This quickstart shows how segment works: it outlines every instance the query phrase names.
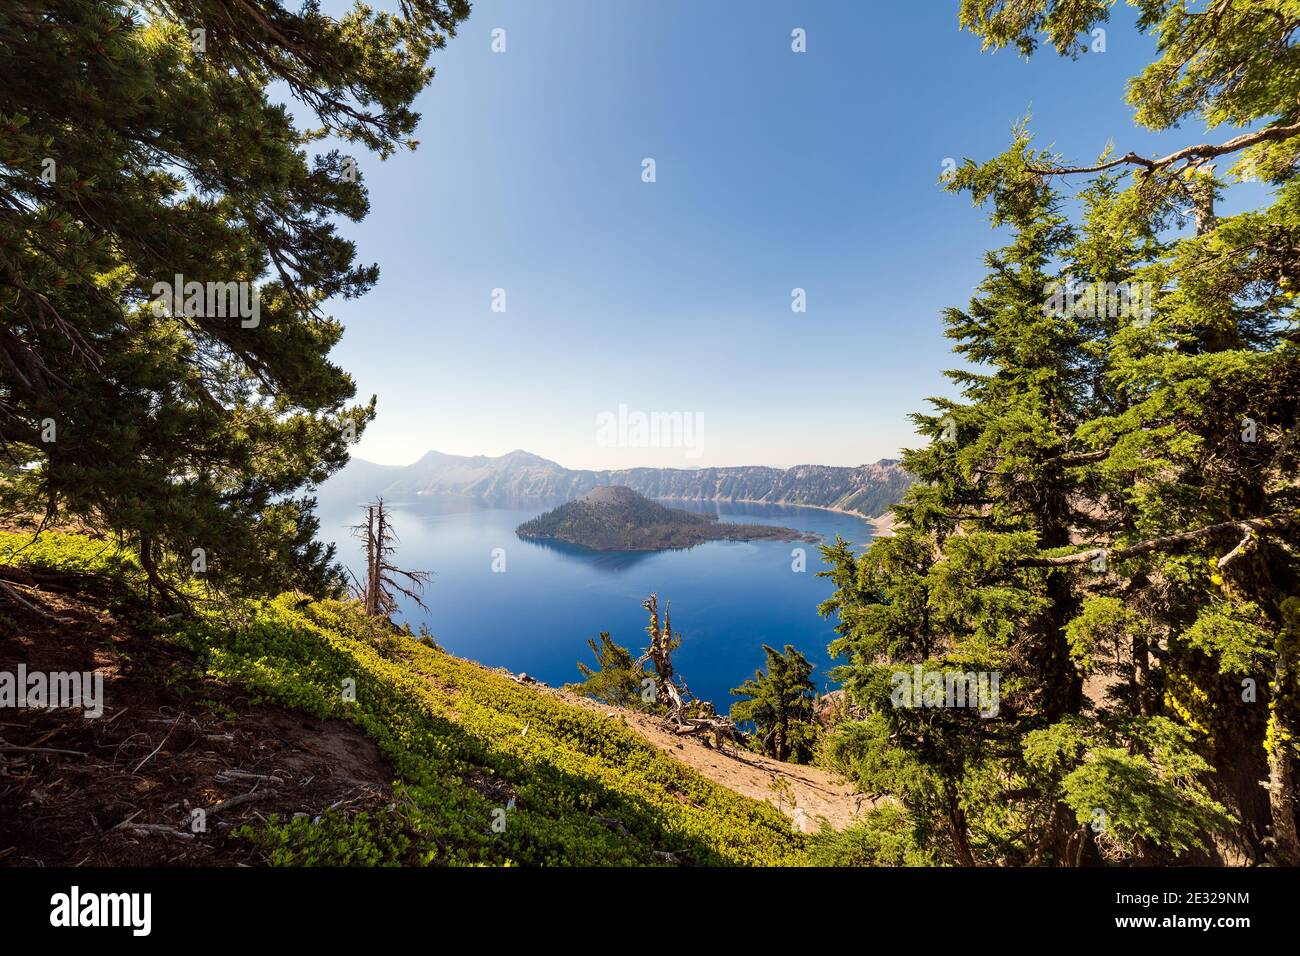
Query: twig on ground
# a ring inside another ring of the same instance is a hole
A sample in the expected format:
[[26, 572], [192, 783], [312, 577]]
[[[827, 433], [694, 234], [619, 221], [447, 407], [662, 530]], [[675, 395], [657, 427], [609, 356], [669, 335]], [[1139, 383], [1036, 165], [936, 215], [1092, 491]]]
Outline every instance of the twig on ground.
[[206, 808], [206, 813], [215, 813], [248, 803], [261, 800], [272, 795], [265, 791], [253, 791], [248, 793], [233, 797]]
[[162, 747], [166, 742], [175, 726], [182, 717], [178, 716], [156, 748], [144, 758], [136, 766], [132, 771], [132, 774], [136, 774], [145, 763], [161, 750]]

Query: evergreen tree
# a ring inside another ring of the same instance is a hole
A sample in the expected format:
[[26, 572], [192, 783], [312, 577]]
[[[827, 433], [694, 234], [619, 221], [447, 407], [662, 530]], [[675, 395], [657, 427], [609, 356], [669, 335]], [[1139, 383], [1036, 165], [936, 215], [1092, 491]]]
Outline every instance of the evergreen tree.
[[[1082, 439], [1107, 454], [1095, 468], [1098, 483], [1124, 504], [1112, 510], [1110, 532], [1098, 542], [1126, 559], [1096, 588], [1134, 621], [1136, 667], [1152, 679], [1138, 706], [1172, 715], [1193, 732], [1215, 770], [1211, 786], [1243, 824], [1218, 835], [1220, 855], [1229, 860], [1300, 863], [1296, 826], [1297, 650], [1294, 611], [1300, 569], [1291, 545], [1297, 524], [1300, 369], [1295, 303], [1300, 277], [1300, 178], [1296, 173], [1300, 151], [1300, 9], [1287, 1], [1217, 4], [1211, 13], [1169, 1], [1141, 4], [1140, 27], [1158, 35], [1162, 55], [1131, 83], [1129, 98], [1142, 126], [1167, 130], [1193, 119], [1254, 129], [1216, 141], [1190, 144], [1165, 156], [1105, 158], [1095, 166], [1053, 168], [1061, 176], [1093, 176], [1100, 167], [1133, 169], [1131, 182], [1111, 219], [1111, 228], [1132, 229], [1134, 223], [1184, 224], [1192, 231], [1143, 271], [1160, 290], [1153, 322], [1117, 335], [1112, 344], [1110, 383], [1125, 406], [1080, 432]], [[1258, 210], [1221, 218], [1214, 207], [1222, 192], [1245, 180], [1268, 184], [1271, 200]], [[1089, 29], [1093, 14], [1037, 4], [1064, 29]], [[1004, 20], [986, 37], [996, 44], [1021, 35], [1026, 25]], [[1096, 640], [1096, 630], [1080, 627], [1080, 640]]]
[[817, 736], [815, 708], [817, 690], [811, 680], [812, 666], [796, 648], [788, 644], [781, 653], [770, 646], [763, 645], [768, 671], [760, 669], [740, 686], [731, 690], [732, 695], [743, 699], [732, 703], [729, 717], [736, 723], [752, 722], [756, 728], [754, 741], [757, 751], [780, 760], [803, 764], [811, 760]]
[[[1031, 150], [1024, 128], [1008, 153], [982, 165], [968, 162], [948, 184], [991, 206], [993, 223], [1013, 228], [1013, 244], [990, 259], [990, 274], [968, 311], [948, 313], [949, 333], [975, 366], [955, 373], [966, 403], [937, 402], [937, 414], [916, 418], [933, 443], [904, 460], [921, 482], [898, 509], [899, 532], [858, 558], [842, 543], [826, 550], [837, 592], [822, 610], [840, 615], [835, 650], [849, 657], [842, 676], [872, 712], [833, 741], [831, 756], [877, 790], [900, 797], [916, 845], [940, 837], [944, 856], [957, 862], [1076, 862], [1096, 858], [1297, 862], [1294, 775], [1297, 677], [1297, 451], [1294, 435], [1300, 380], [1294, 306], [1300, 230], [1296, 169], [1300, 151], [1300, 57], [1293, 42], [1300, 20], [1294, 2], [1217, 3], [1212, 16], [1177, 0], [1141, 0], [1139, 24], [1159, 37], [1160, 57], [1129, 86], [1139, 123], [1162, 130], [1195, 116], [1209, 124], [1257, 125], [1249, 132], [1150, 158], [1128, 153], [1079, 167]], [[1012, 44], [1031, 54], [1043, 35], [1065, 55], [1079, 55], [1111, 4], [964, 0], [961, 20], [994, 47]], [[988, 722], [947, 708], [892, 708], [884, 679], [904, 662], [930, 669], [996, 667], [1002, 675], [999, 714]], [[1231, 180], [1265, 179], [1274, 195], [1266, 208], [1229, 217], [1216, 216], [1215, 199], [1232, 183], [1213, 172], [1221, 157], [1231, 158]], [[1066, 229], [1051, 182], [1081, 182], [1079, 226]], [[949, 732], [962, 716], [969, 736]]]
[[630, 651], [614, 642], [609, 632], [600, 632], [599, 641], [589, 638], [588, 643], [598, 665], [595, 669], [582, 662], [578, 662], [577, 666], [584, 679], [581, 683], [568, 685], [568, 689], [611, 705], [638, 708], [644, 708], [643, 681], [647, 679], [643, 668], [637, 665]]
[[[308, 159], [309, 147], [330, 134], [386, 155], [409, 139], [418, 118], [409, 105], [432, 76], [427, 60], [468, 13], [467, 0], [406, 0], [397, 16], [359, 6], [337, 21], [309, 3], [295, 13], [276, 0], [166, 0], [140, 8], [115, 0], [13, 0], [0, 9], [0, 284], [0, 442], [9, 466], [0, 487], [9, 513], [62, 515], [117, 534], [137, 551], [153, 588], [179, 597], [175, 578], [201, 572], [208, 583], [257, 592], [297, 586], [319, 595], [343, 583], [331, 550], [316, 543], [311, 488], [347, 461], [347, 449], [373, 415], [374, 402], [353, 406], [353, 381], [327, 358], [343, 329], [322, 311], [329, 298], [361, 296], [377, 281], [377, 267], [354, 264], [354, 245], [337, 233], [334, 220], [363, 218], [368, 200], [353, 160], [334, 149]], [[278, 83], [316, 115], [320, 129], [301, 129], [267, 92]]]

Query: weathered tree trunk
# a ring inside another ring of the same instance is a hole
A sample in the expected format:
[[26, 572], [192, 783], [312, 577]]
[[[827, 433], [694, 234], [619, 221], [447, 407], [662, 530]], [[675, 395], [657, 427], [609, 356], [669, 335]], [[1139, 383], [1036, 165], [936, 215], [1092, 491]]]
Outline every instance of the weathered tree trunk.
[[139, 557], [142, 569], [146, 577], [146, 599], [152, 603], [152, 595], [157, 577], [156, 566], [154, 562], [152, 542], [151, 536], [147, 533], [142, 532], [140, 536], [139, 549]]
[[1146, 635], [1142, 633], [1134, 634], [1132, 651], [1134, 670], [1134, 685], [1136, 710], [1142, 717], [1151, 717], [1149, 686], [1149, 658], [1150, 650]]
[[647, 633], [650, 638], [646, 653], [641, 661], [649, 660], [654, 669], [654, 678], [658, 699], [675, 712], [684, 706], [684, 702], [674, 682], [674, 672], [671, 658], [673, 639], [670, 616], [665, 615], [664, 623], [661, 628], [656, 594], [652, 594], [642, 605], [650, 613], [650, 622], [647, 628]]
[[383, 547], [385, 540], [385, 513], [382, 501], [374, 510], [375, 537], [374, 558], [374, 572], [371, 579], [372, 603], [371, 613], [377, 615], [380, 610], [380, 600], [382, 584], [382, 577]]
[[363, 605], [365, 614], [372, 617], [377, 612], [378, 550], [375, 532], [375, 506], [368, 506], [366, 531], [367, 537], [367, 572]]
[[1300, 838], [1297, 834], [1295, 811], [1295, 781], [1290, 753], [1295, 741], [1294, 715], [1297, 646], [1300, 638], [1300, 600], [1290, 598], [1283, 607], [1283, 624], [1277, 641], [1274, 680], [1270, 695], [1268, 727], [1265, 742], [1268, 758], [1269, 776], [1267, 784], [1274, 842], [1274, 862], [1280, 865], [1300, 865]]
[[724, 740], [736, 740], [736, 730], [730, 719], [717, 716], [709, 703], [703, 701], [695, 717], [688, 716], [686, 704], [690, 694], [685, 682], [675, 677], [672, 662], [672, 653], [679, 643], [672, 632], [670, 616], [666, 609], [661, 627], [656, 595], [652, 594], [642, 605], [650, 613], [650, 622], [646, 629], [650, 644], [636, 663], [639, 668], [648, 662], [653, 666], [657, 701], [667, 704], [669, 729], [680, 735], [708, 734], [712, 736], [716, 747], [721, 751]]
[[1205, 175], [1199, 178], [1188, 188], [1192, 196], [1194, 221], [1197, 236], [1201, 236], [1214, 229], [1217, 219], [1215, 212], [1215, 196], [1212, 178], [1215, 164], [1209, 164], [1205, 171]]

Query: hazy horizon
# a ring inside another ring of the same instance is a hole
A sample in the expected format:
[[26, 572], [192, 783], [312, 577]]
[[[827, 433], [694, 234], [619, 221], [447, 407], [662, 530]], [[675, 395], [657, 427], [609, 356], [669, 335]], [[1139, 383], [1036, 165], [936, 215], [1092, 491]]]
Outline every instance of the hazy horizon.
[[784, 470], [805, 465], [818, 465], [832, 467], [856, 467], [875, 464], [885, 460], [898, 461], [902, 454], [884, 456], [870, 461], [862, 461], [846, 464], [807, 460], [795, 461], [787, 464], [762, 461], [752, 461], [730, 464], [697, 463], [674, 465], [636, 464], [605, 467], [588, 467], [571, 465], [561, 459], [530, 448], [520, 446], [497, 452], [469, 452], [451, 451], [441, 448], [427, 448], [401, 460], [379, 460], [370, 456], [356, 453], [352, 454], [351, 460], [392, 467], [406, 467], [414, 464], [430, 453], [469, 458], [483, 457], [495, 459], [517, 452], [527, 453], [550, 461], [570, 470], [581, 471], [617, 471], [632, 468], [676, 468], [684, 470], [700, 470], [710, 468], [767, 467]]

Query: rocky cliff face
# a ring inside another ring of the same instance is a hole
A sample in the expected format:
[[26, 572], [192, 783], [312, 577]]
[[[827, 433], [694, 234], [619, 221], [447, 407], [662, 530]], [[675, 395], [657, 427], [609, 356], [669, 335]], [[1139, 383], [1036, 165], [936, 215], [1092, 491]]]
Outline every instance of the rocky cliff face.
[[684, 499], [752, 501], [826, 507], [876, 517], [900, 499], [912, 481], [897, 462], [884, 460], [875, 464], [852, 467], [802, 465], [784, 470], [759, 466], [691, 470], [673, 469], [639, 469], [610, 473], [609, 480], [624, 484], [650, 497]]
[[363, 498], [381, 494], [392, 497], [437, 494], [469, 497], [491, 505], [505, 507], [572, 500], [599, 486], [622, 485], [653, 499], [749, 501], [827, 507], [876, 518], [902, 497], [912, 478], [892, 459], [855, 467], [802, 465], [787, 469], [753, 466], [695, 469], [645, 468], [611, 471], [573, 470], [522, 450], [497, 457], [448, 455], [433, 451], [406, 467], [377, 466], [357, 458], [322, 488], [322, 498], [342, 495]]

